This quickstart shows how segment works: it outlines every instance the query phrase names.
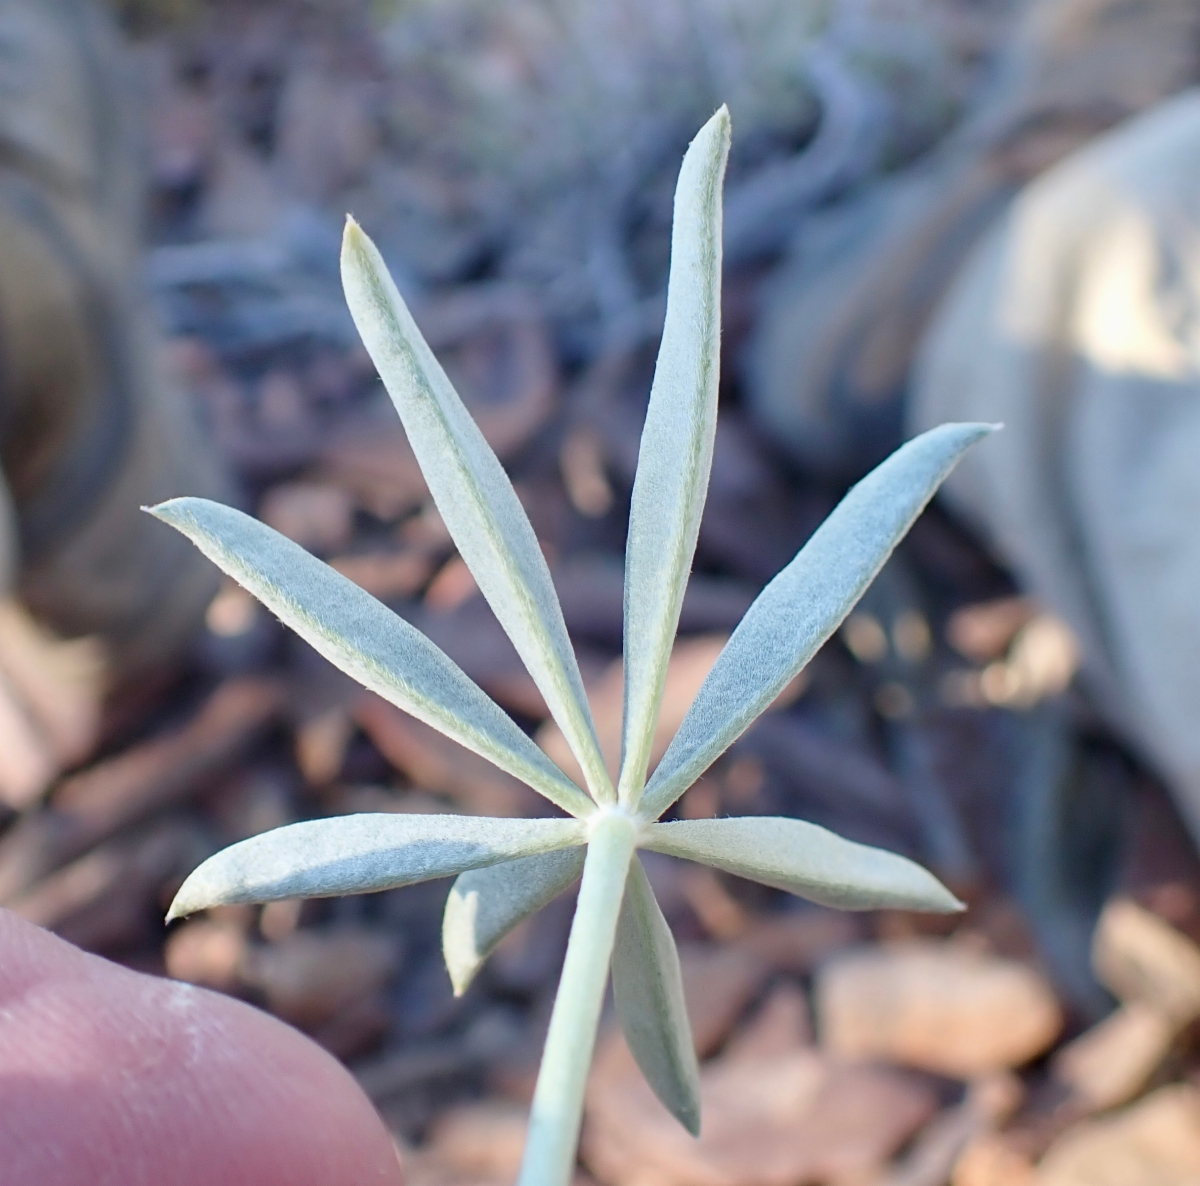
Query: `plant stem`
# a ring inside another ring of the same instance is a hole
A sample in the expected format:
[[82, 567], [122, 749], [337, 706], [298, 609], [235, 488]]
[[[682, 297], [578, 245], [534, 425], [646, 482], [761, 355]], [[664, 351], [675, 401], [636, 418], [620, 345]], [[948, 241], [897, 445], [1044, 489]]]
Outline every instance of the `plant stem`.
[[540, 1067], [518, 1186], [567, 1186], [573, 1176], [587, 1074], [590, 1067], [625, 883], [636, 840], [636, 823], [626, 815], [614, 812], [603, 814], [593, 825], [565, 960]]

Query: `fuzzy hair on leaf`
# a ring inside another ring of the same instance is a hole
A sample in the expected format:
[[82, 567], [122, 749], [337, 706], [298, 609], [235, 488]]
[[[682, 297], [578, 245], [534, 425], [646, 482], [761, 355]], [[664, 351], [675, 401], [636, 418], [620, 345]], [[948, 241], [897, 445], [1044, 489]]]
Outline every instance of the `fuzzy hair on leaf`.
[[223, 904], [387, 890], [432, 878], [454, 877], [443, 919], [443, 951], [456, 994], [465, 992], [505, 933], [578, 881], [580, 890], [533, 1101], [520, 1186], [567, 1186], [573, 1177], [586, 1078], [610, 969], [618, 1017], [633, 1056], [659, 1098], [691, 1133], [700, 1128], [699, 1076], [674, 938], [636, 853], [639, 848], [699, 862], [828, 905], [854, 910], [889, 907], [946, 912], [963, 907], [933, 875], [904, 857], [852, 842], [800, 819], [758, 818], [658, 822], [682, 793], [753, 723], [837, 629], [963, 453], [996, 426], [943, 425], [909, 442], [855, 485], [791, 562], [761, 592], [725, 646], [656, 770], [647, 767], [711, 469], [719, 377], [722, 186], [732, 130], [724, 106], [701, 129], [685, 154], [676, 191], [666, 315], [634, 483], [625, 568], [623, 754], [616, 788], [605, 769], [579, 669], [542, 551], [512, 485], [419, 331], [374, 244], [352, 219], [346, 223], [341, 272], [352, 317], [395, 405], [449, 533], [560, 727], [585, 778], [581, 789], [451, 660], [407, 622], [300, 547], [242, 513], [201, 499], [175, 499], [150, 512], [182, 533], [328, 660], [376, 693], [531, 786], [564, 813], [565, 818], [481, 819], [456, 815], [357, 815], [294, 823], [235, 844], [203, 862], [183, 883], [167, 918]]

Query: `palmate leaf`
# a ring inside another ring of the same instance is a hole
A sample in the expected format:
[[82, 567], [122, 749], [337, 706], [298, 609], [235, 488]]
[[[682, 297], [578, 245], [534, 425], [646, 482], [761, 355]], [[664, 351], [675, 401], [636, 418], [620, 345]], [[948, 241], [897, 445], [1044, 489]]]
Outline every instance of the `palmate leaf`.
[[658, 1098], [695, 1137], [700, 1133], [700, 1089], [698, 1064], [684, 997], [679, 956], [676, 945], [639, 859], [631, 862], [617, 928], [612, 961], [612, 978], [615, 1008], [631, 1053]]
[[724, 649], [643, 794], [649, 751], [711, 465], [720, 333], [721, 184], [730, 133], [724, 108], [699, 132], [684, 161], [676, 196], [668, 309], [635, 482], [627, 557], [623, 755], [618, 797], [606, 772], [576, 662], [540, 547], [511, 484], [413, 322], [375, 247], [351, 219], [343, 241], [342, 273], [350, 311], [399, 413], [442, 518], [482, 591], [525, 663], [584, 772], [590, 800], [441, 651], [369, 595], [277, 534], [234, 511], [189, 498], [156, 509], [344, 672], [529, 784], [578, 819], [523, 820], [401, 815], [352, 816], [294, 824], [237, 844], [204, 862], [183, 884], [168, 917], [216, 905], [389, 889], [429, 878], [457, 875], [442, 924], [444, 952], [457, 992], [463, 990], [502, 935], [583, 875], [533, 1102], [521, 1186], [567, 1186], [574, 1173], [586, 1078], [611, 961], [616, 1007], [631, 1050], [656, 1093], [690, 1130], [699, 1124], [698, 1071], [684, 1003], [677, 950], [635, 852], [639, 846], [704, 863], [835, 907], [955, 910], [960, 905], [932, 875], [902, 857], [850, 842], [810, 823], [762, 818], [652, 823], [769, 704], [842, 621], [963, 451], [990, 429], [984, 425], [946, 425], [904, 446], [854, 488], [798, 555], [761, 593]]
[[345, 577], [269, 527], [236, 510], [198, 498], [178, 498], [153, 508], [151, 512], [183, 533], [222, 570], [245, 587], [329, 661], [374, 692], [530, 785], [571, 815], [582, 816], [594, 809], [592, 803], [490, 698], [423, 634]]
[[641, 847], [698, 862], [801, 896], [816, 903], [845, 910], [902, 909], [952, 913], [965, 908], [932, 874], [908, 859], [886, 851], [847, 840], [815, 824], [783, 817], [743, 817], [726, 819], [691, 820], [649, 825], [642, 836]]
[[582, 846], [522, 858], [465, 872], [456, 879], [448, 897], [443, 917], [443, 954], [456, 997], [463, 994], [499, 941], [519, 923], [547, 904], [580, 878], [586, 853]]
[[649, 818], [658, 818], [771, 703], [839, 626], [966, 449], [995, 427], [982, 424], [947, 424], [929, 431], [904, 445], [852, 488], [788, 566], [769, 583], [749, 609], [715, 663], [645, 791], [640, 811]]
[[722, 186], [730, 139], [730, 119], [724, 106], [702, 127], [685, 156], [676, 187], [666, 316], [639, 453], [627, 538], [624, 601], [624, 723], [619, 798], [634, 807], [643, 788], [669, 660], [694, 552], [711, 469], [716, 420], [720, 349]]
[[342, 278], [348, 305], [363, 341], [397, 409], [432, 496], [461, 555], [542, 694], [581, 767], [594, 799], [611, 803], [616, 796], [603, 763], [582, 681], [547, 566], [531, 525], [504, 470], [418, 330], [374, 244], [351, 218], [346, 224], [342, 252]]
[[380, 891], [461, 873], [470, 869], [581, 844], [586, 837], [585, 824], [575, 820], [486, 818], [449, 815], [362, 814], [290, 824], [234, 844], [205, 861], [186, 879], [171, 906], [167, 920], [219, 905]]

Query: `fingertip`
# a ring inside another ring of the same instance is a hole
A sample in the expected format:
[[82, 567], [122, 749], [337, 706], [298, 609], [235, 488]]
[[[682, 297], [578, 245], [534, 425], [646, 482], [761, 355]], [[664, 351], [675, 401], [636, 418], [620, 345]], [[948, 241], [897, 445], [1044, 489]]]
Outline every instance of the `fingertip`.
[[301, 1034], [249, 1005], [189, 985], [138, 974], [79, 950], [0, 909], [0, 1143], [11, 1180], [51, 1186], [122, 1186], [137, 1182], [168, 1182], [175, 1186], [360, 1186], [400, 1186], [403, 1178], [396, 1149], [382, 1121], [345, 1068]]

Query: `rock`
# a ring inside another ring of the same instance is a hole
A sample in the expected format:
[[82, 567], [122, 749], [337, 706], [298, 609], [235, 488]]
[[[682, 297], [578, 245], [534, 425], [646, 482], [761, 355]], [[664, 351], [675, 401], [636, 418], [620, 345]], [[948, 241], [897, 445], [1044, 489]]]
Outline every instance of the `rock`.
[[1036, 972], [1019, 962], [989, 956], [952, 944], [915, 940], [885, 946], [855, 949], [833, 959], [820, 970], [815, 983], [819, 1034], [826, 1049], [846, 1059], [883, 1059], [959, 1078], [973, 1078], [994, 1070], [1021, 1065], [1046, 1050], [1061, 1030], [1062, 1014], [1049, 985]]
[[[751, 1018], [731, 1036], [721, 1057], [702, 1069], [702, 1139], [695, 1142], [655, 1098], [630, 1055], [620, 1031], [614, 1028], [601, 1039], [589, 1084], [585, 1141], [593, 1156], [584, 1158], [600, 1179], [615, 1186], [652, 1180], [662, 1186], [703, 1186], [708, 1183], [797, 1183], [808, 1180], [813, 1166], [856, 1169], [878, 1164], [876, 1133], [863, 1139], [856, 1126], [831, 1130], [832, 1142], [813, 1146], [807, 1125], [809, 1109], [820, 1107], [813, 1124], [828, 1127], [823, 1115], [833, 1107], [823, 1093], [830, 1090], [841, 1109], [861, 1086], [870, 1100], [874, 1092], [903, 1094], [908, 1080], [874, 1080], [874, 1070], [848, 1084], [840, 1077], [849, 1072], [823, 1060], [812, 1049], [807, 1003], [800, 987], [785, 982], [775, 987]], [[681, 944], [685, 991], [697, 1046], [703, 1056], [721, 1044], [762, 985], [768, 966], [733, 947]], [[899, 1121], [917, 1127], [931, 1106], [919, 1084], [911, 1102], [900, 1107]], [[870, 1129], [870, 1103], [862, 1105], [865, 1127]]]
[[1140, 1092], [1170, 1051], [1177, 1028], [1160, 1011], [1143, 1002], [1134, 1001], [1117, 1010], [1058, 1051], [1050, 1065], [1054, 1076], [1091, 1110], [1105, 1110], [1128, 1102]]
[[1031, 1163], [1024, 1155], [1007, 1144], [1001, 1136], [988, 1132], [968, 1143], [956, 1163], [950, 1186], [1036, 1186], [1035, 1171]]
[[1189, 1085], [1174, 1085], [1157, 1090], [1137, 1104], [1113, 1116], [1080, 1123], [1061, 1136], [1045, 1155], [1037, 1170], [1036, 1186], [1193, 1186], [1200, 1181], [1200, 1091]]
[[1181, 1027], [1200, 1015], [1200, 949], [1185, 936], [1156, 915], [1126, 899], [1117, 899], [1107, 904], [1098, 923], [1093, 942], [1092, 959], [1097, 978], [1124, 1002], [1141, 1001], [1153, 1006]]
[[928, 1084], [901, 1071], [841, 1064], [809, 1048], [794, 1047], [761, 1054], [722, 1057], [703, 1067], [701, 1077], [702, 1126], [700, 1139], [693, 1139], [659, 1103], [626, 1055], [623, 1074], [611, 1057], [591, 1080], [582, 1148], [584, 1161], [601, 1182], [616, 1186], [806, 1186], [865, 1175], [881, 1166], [937, 1109], [936, 1095]]

